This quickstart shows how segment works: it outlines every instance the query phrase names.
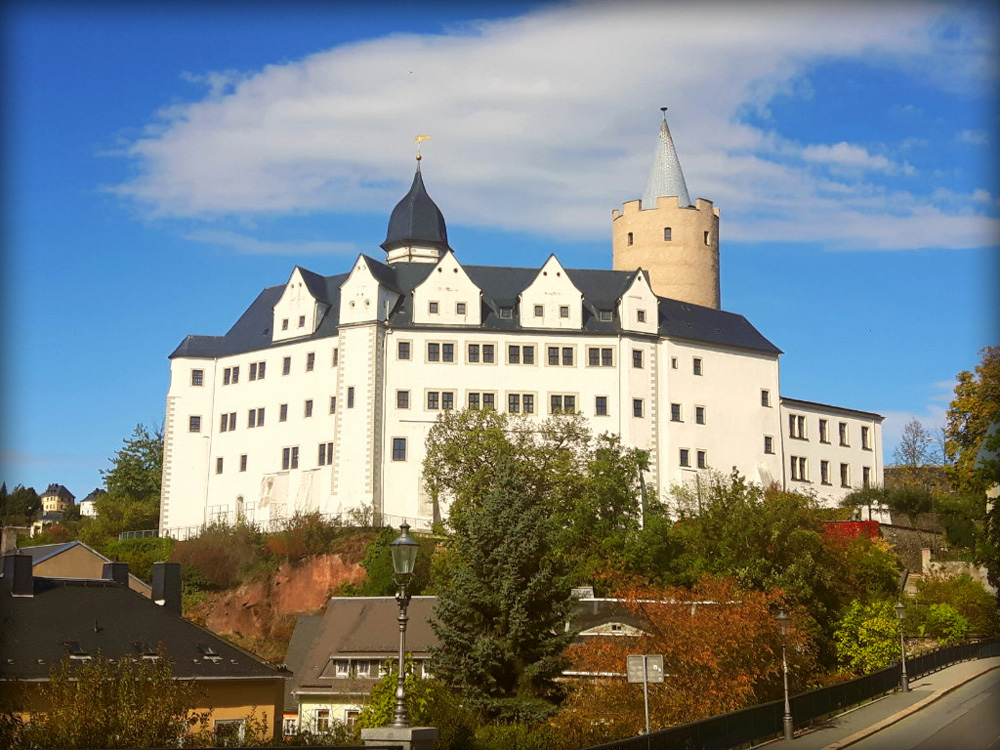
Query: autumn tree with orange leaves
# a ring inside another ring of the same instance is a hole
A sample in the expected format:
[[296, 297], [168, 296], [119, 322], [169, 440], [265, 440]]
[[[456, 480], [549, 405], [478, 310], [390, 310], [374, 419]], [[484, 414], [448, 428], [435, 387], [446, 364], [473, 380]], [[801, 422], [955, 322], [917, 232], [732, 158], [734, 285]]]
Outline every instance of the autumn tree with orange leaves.
[[[704, 577], [692, 588], [635, 586], [619, 591], [620, 604], [642, 628], [639, 637], [589, 637], [569, 649], [574, 671], [605, 675], [597, 678], [583, 678], [571, 685], [568, 700], [550, 723], [556, 735], [565, 739], [565, 747], [584, 747], [637, 734], [645, 727], [642, 685], [629, 684], [624, 676], [628, 654], [663, 654], [666, 682], [649, 686], [650, 716], [652, 730], [708, 717], [778, 697], [781, 687], [781, 635], [775, 616], [784, 603], [780, 590], [765, 592], [741, 590], [732, 579]], [[816, 672], [813, 644], [805, 629], [792, 626], [787, 638], [793, 690], [804, 687]], [[792, 610], [793, 624], [799, 614]]]

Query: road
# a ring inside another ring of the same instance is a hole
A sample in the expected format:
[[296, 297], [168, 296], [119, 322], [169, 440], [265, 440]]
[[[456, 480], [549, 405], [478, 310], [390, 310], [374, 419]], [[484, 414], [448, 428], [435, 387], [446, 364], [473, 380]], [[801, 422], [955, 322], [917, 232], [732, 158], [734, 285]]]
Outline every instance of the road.
[[910, 716], [850, 746], [851, 750], [1000, 750], [1000, 670], [993, 670], [974, 679]]

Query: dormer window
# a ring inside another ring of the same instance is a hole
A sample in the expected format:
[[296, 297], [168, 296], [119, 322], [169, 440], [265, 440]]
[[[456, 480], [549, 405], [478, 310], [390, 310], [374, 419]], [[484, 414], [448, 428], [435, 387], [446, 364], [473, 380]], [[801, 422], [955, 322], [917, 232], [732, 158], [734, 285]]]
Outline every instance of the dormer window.
[[439, 311], [439, 303], [435, 301], [431, 301], [433, 302], [429, 302], [428, 310], [429, 314], [436, 315]]
[[198, 643], [197, 647], [203, 658], [208, 661], [217, 662], [221, 661], [222, 657], [212, 646], [204, 643]]
[[500, 318], [505, 319], [512, 319], [513, 315], [513, 308], [509, 306], [502, 306], [499, 310], [499, 314]]
[[544, 309], [543, 305], [534, 305], [534, 317], [539, 318], [543, 317]]
[[281, 330], [283, 331], [288, 330], [289, 321], [287, 318], [283, 318], [285, 319], [282, 319]]
[[466, 315], [466, 303], [462, 302], [458, 302], [456, 305], [456, 315]]
[[599, 321], [604, 322], [611, 322], [613, 319], [613, 314], [611, 310], [598, 310], [598, 317]]
[[305, 327], [306, 317], [302, 314], [299, 318], [298, 327], [301, 328]]
[[564, 319], [569, 318], [569, 306], [560, 306], [559, 310], [559, 314], [560, 318]]
[[637, 323], [646, 323], [646, 311], [641, 309], [637, 311]]

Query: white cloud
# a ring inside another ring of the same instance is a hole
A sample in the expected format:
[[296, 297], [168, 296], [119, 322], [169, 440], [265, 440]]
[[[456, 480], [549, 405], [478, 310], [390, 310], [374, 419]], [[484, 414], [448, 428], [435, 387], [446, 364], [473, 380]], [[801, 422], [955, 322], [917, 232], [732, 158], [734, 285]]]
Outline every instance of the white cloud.
[[975, 145], [987, 145], [989, 142], [989, 134], [984, 130], [978, 130], [966, 129], [959, 132], [956, 136], [957, 142]]
[[312, 255], [339, 255], [354, 256], [360, 252], [357, 246], [348, 242], [314, 241], [285, 241], [279, 242], [263, 240], [228, 230], [219, 230], [203, 229], [190, 232], [183, 236], [186, 240], [228, 248], [240, 254], [255, 255], [287, 255], [291, 256]]
[[809, 96], [808, 66], [829, 59], [866, 59], [926, 72], [929, 80], [947, 80], [946, 69], [982, 79], [991, 51], [959, 24], [964, 45], [939, 35], [948, 7], [921, 3], [847, 4], [827, 2], [767, 7], [758, 3], [713, 5], [710, 24], [702, 7], [673, 4], [587, 4], [546, 8], [517, 18], [473, 24], [435, 36], [403, 34], [351, 44], [252, 73], [184, 74], [209, 88], [202, 100], [168, 106], [127, 149], [139, 175], [111, 189], [160, 216], [191, 217], [207, 221], [222, 217], [333, 211], [387, 213], [406, 187], [417, 132], [434, 136], [423, 148], [425, 181], [450, 223], [581, 238], [604, 234], [610, 209], [641, 193], [654, 143], [657, 105], [670, 104], [672, 129], [693, 196], [710, 197], [727, 212], [727, 238], [825, 241], [846, 248], [914, 248], [946, 241], [959, 248], [995, 243], [997, 221], [940, 208], [930, 196], [885, 191], [872, 173], [913, 174], [914, 168], [850, 143], [790, 145], [739, 120], [739, 113], [753, 107], [763, 114], [777, 92]]

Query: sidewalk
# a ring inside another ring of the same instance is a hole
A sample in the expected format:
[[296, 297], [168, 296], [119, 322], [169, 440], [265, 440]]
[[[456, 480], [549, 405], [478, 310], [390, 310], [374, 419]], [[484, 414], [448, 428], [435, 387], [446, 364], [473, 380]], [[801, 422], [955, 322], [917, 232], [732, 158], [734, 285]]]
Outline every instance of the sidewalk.
[[1000, 668], [1000, 656], [963, 662], [910, 681], [910, 691], [906, 693], [896, 691], [862, 706], [805, 729], [796, 731], [795, 737], [790, 743], [780, 739], [767, 745], [786, 747], [790, 750], [836, 750], [847, 747], [906, 717], [987, 671]]

